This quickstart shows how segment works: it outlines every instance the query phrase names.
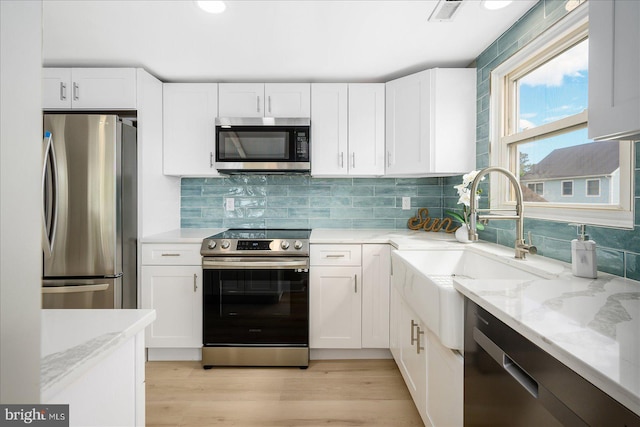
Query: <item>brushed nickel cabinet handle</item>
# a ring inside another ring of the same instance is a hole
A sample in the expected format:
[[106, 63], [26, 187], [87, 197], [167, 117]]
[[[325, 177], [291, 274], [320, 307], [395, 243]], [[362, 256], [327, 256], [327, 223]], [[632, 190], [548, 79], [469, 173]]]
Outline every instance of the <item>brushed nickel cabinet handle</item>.
[[66, 85], [64, 82], [60, 82], [60, 100], [64, 101], [65, 99], [66, 101]]
[[198, 291], [197, 290], [197, 274], [194, 273], [193, 276], [193, 278], [194, 292]]
[[424, 346], [421, 345], [421, 336], [424, 335], [424, 331], [418, 326], [417, 325], [417, 329], [416, 346], [417, 354], [420, 354], [421, 350], [425, 350]]
[[73, 84], [73, 100], [79, 100], [79, 86], [75, 81]]
[[178, 257], [182, 255], [178, 253], [177, 253], [162, 253], [161, 256], [164, 257]]

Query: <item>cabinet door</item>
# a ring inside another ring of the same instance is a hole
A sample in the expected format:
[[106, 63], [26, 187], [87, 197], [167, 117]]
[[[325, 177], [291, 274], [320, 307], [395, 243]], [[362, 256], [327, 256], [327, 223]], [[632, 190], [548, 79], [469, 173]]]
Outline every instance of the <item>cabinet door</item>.
[[220, 117], [264, 117], [264, 83], [219, 83], [219, 105], [218, 109]]
[[202, 347], [202, 270], [200, 266], [142, 266], [142, 308], [151, 308], [156, 310], [156, 320], [146, 329], [146, 347], [167, 347], [171, 348], [188, 347]]
[[390, 301], [390, 246], [385, 244], [363, 244], [362, 250], [362, 348], [389, 348], [389, 331], [390, 323], [389, 319]]
[[361, 267], [315, 267], [310, 269], [310, 348], [361, 348]]
[[340, 83], [318, 83], [311, 86], [312, 94], [311, 123], [311, 138], [312, 160], [311, 172], [313, 176], [338, 176], [347, 175], [348, 153], [348, 131], [347, 112], [348, 85]]
[[464, 360], [461, 354], [443, 346], [437, 337], [431, 331], [426, 331], [428, 368], [427, 377], [427, 411], [434, 426], [463, 426]]
[[264, 89], [265, 95], [265, 117], [305, 118], [310, 117], [311, 102], [310, 99], [310, 83], [270, 83], [265, 85]]
[[[400, 317], [400, 362], [399, 367], [418, 410], [423, 420], [428, 420], [426, 409], [427, 381], [426, 330], [411, 309], [404, 302], [401, 304]], [[425, 424], [430, 424], [425, 421]]]
[[640, 2], [615, 0], [589, 2], [589, 138], [598, 139], [637, 139], [640, 134], [640, 61], [640, 25]]
[[476, 110], [477, 106], [476, 97], [476, 68], [466, 69], [437, 69], [431, 70], [430, 106], [431, 120], [429, 139], [430, 161], [428, 172], [433, 173], [451, 174], [466, 173], [476, 168]]
[[384, 84], [350, 84], [348, 98], [348, 133], [349, 155], [348, 161], [350, 174], [360, 176], [380, 176], [384, 174], [385, 126], [385, 88]]
[[220, 176], [214, 166], [215, 138], [215, 124], [214, 120], [217, 115], [217, 84], [173, 83], [163, 85], [163, 172], [167, 175], [194, 176]]
[[72, 68], [72, 85], [71, 89], [72, 105], [73, 109], [136, 109], [136, 69], [132, 68]]
[[71, 68], [43, 68], [42, 73], [43, 78], [42, 85], [43, 96], [42, 103], [44, 109], [71, 109]]
[[430, 111], [428, 102], [430, 81], [430, 70], [422, 72], [386, 83], [386, 176], [395, 176], [418, 175], [427, 173], [430, 162], [430, 151], [428, 145]]
[[401, 321], [400, 316], [401, 302], [401, 298], [398, 291], [395, 286], [391, 286], [390, 295], [389, 331], [389, 347], [393, 357], [397, 365], [400, 365], [401, 358], [400, 345], [400, 327]]

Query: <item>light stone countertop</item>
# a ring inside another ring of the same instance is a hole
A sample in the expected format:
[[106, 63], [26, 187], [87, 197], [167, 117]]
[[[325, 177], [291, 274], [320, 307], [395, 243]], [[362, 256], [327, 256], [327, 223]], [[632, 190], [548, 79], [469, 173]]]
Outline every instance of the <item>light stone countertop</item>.
[[202, 243], [203, 239], [226, 230], [226, 228], [181, 228], [147, 236], [141, 238], [141, 243], [169, 243], [167, 244], [176, 243]]
[[41, 401], [47, 401], [100, 362], [121, 345], [154, 321], [157, 313], [153, 309], [135, 310], [81, 310], [43, 309], [41, 316]]

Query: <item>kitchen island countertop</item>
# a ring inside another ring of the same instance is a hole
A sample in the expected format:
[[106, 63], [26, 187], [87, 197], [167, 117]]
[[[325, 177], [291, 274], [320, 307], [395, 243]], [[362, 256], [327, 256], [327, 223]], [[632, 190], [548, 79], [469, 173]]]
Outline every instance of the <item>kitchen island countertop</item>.
[[41, 358], [41, 400], [46, 402], [106, 357], [125, 342], [154, 321], [157, 313], [153, 309], [137, 310], [81, 310], [43, 309], [41, 316]]

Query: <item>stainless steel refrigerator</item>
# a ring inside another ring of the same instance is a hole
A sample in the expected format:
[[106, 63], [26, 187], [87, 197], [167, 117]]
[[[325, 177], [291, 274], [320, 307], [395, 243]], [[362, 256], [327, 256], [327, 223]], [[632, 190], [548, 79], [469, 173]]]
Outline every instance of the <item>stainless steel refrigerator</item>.
[[137, 302], [137, 172], [136, 129], [115, 115], [97, 114], [46, 114], [44, 118], [43, 171], [43, 308], [136, 308]]

